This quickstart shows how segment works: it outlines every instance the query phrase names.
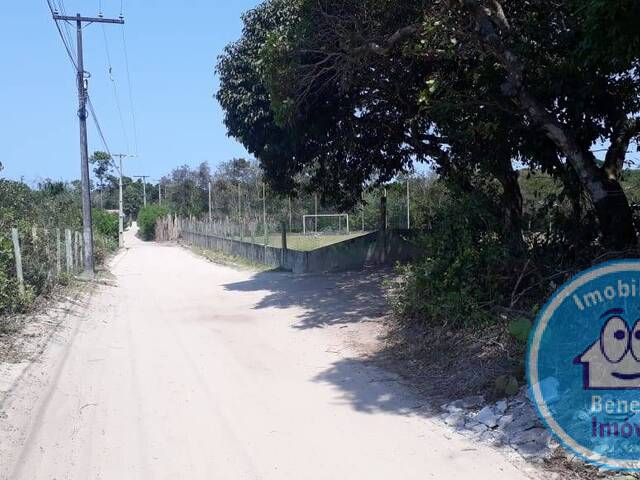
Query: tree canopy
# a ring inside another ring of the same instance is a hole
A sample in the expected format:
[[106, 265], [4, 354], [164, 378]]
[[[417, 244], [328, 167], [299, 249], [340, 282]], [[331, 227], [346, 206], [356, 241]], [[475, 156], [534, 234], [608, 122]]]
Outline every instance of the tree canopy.
[[[609, 2], [599, 0], [550, 2], [519, 0], [502, 5], [499, 1], [453, 0], [439, 2], [376, 0], [267, 0], [243, 17], [245, 27], [241, 39], [227, 47], [217, 66], [222, 81], [218, 97], [225, 111], [227, 129], [257, 157], [274, 187], [283, 190], [294, 189], [296, 175], [307, 173], [316, 187], [346, 202], [356, 202], [363, 187], [387, 181], [419, 162], [429, 162], [437, 172], [469, 191], [488, 181], [499, 182], [506, 230], [517, 233], [522, 201], [514, 163], [553, 175], [564, 184], [563, 194], [575, 201], [578, 222], [583, 192], [597, 215], [604, 240], [617, 249], [636, 244], [631, 211], [619, 182], [629, 145], [640, 133], [638, 63], [638, 32], [626, 18], [639, 18], [636, 2], [620, 2], [607, 10]], [[597, 145], [610, 144], [604, 162], [598, 162], [591, 150]]]

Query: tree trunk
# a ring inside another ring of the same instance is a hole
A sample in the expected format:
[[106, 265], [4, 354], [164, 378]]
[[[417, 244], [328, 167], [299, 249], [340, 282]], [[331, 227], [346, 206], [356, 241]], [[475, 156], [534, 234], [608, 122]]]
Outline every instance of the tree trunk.
[[620, 184], [617, 180], [604, 178], [602, 183], [607, 194], [598, 201], [594, 202], [595, 209], [600, 225], [600, 229], [603, 236], [603, 243], [606, 247], [619, 251], [637, 246], [637, 237], [633, 220], [633, 213], [626, 196]]
[[[482, 45], [498, 59], [507, 72], [507, 78], [502, 87], [503, 94], [512, 99], [537, 127], [538, 126], [563, 154], [576, 172], [584, 189], [590, 197], [594, 205], [599, 222], [604, 244], [611, 249], [622, 250], [637, 246], [637, 240], [631, 208], [617, 178], [607, 178], [605, 170], [598, 168], [595, 158], [591, 152], [580, 147], [572, 132], [553, 115], [524, 87], [524, 64], [515, 52], [507, 48], [495, 26], [491, 13], [476, 0], [456, 0], [449, 3], [451, 7], [457, 6], [467, 11], [476, 23], [476, 33]], [[632, 137], [634, 132], [640, 131], [640, 122], [631, 122], [626, 128], [629, 133], [625, 134], [623, 129], [619, 139], [613, 142], [622, 145]], [[508, 29], [508, 24], [500, 27]]]
[[510, 158], [501, 162], [501, 168], [499, 172], [494, 172], [494, 176], [498, 179], [503, 189], [501, 206], [503, 218], [503, 234], [509, 248], [516, 255], [523, 253], [525, 248], [522, 229], [523, 198], [519, 182], [519, 173], [513, 169]]

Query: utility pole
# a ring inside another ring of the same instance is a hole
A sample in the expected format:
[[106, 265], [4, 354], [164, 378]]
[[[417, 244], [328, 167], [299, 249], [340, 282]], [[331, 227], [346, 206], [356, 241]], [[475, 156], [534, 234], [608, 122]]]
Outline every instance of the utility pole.
[[113, 157], [119, 158], [119, 246], [122, 247], [124, 246], [124, 221], [123, 198], [123, 158], [134, 157], [133, 155], [123, 154], [112, 154]]
[[268, 244], [267, 231], [267, 224], [266, 203], [266, 185], [264, 181], [263, 181], [262, 185], [263, 214], [263, 225], [265, 241], [265, 248]]
[[147, 204], [146, 189], [146, 178], [148, 178], [151, 176], [143, 175], [134, 176], [134, 178], [137, 178], [142, 179], [143, 183], [143, 204], [146, 208]]
[[406, 198], [407, 206], [406, 204], [407, 210], [407, 230], [410, 230], [411, 226], [411, 217], [410, 213], [411, 209], [410, 198], [410, 179], [411, 178], [407, 177], [406, 184]]
[[238, 186], [238, 223], [241, 224], [242, 222], [242, 210], [241, 191], [241, 184], [239, 181]]
[[104, 23], [125, 24], [123, 19], [112, 19], [83, 17], [79, 14], [72, 16], [59, 15], [54, 11], [53, 16], [54, 21], [75, 22], [77, 34], [77, 83], [79, 107], [78, 111], [80, 134], [81, 172], [83, 224], [84, 256], [84, 275], [90, 277], [95, 276], [94, 259], [94, 250], [91, 205], [90, 181], [88, 160], [87, 129], [86, 123], [87, 115], [86, 105], [88, 96], [88, 85], [84, 69], [82, 28], [84, 23]]
[[208, 185], [208, 205], [209, 219], [209, 223], [212, 223], [212, 188], [211, 181], [209, 178]]
[[162, 203], [162, 179], [158, 179], [158, 190], [159, 204], [161, 207]]
[[315, 226], [314, 228], [316, 235], [318, 231], [318, 198], [317, 193], [314, 193], [314, 199], [315, 211], [314, 224]]

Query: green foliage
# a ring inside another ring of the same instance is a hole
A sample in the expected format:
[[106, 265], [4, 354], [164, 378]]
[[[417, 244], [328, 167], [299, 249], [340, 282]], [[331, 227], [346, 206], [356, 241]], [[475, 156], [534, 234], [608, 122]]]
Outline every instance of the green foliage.
[[626, 69], [631, 68], [633, 62], [637, 61], [640, 50], [640, 31], [637, 27], [640, 23], [640, 3], [636, 0], [620, 0], [613, 2], [609, 0], [573, 0], [575, 10], [582, 26], [581, 39], [578, 50], [581, 58], [591, 65], [608, 65], [616, 69]]
[[508, 327], [508, 331], [511, 336], [515, 339], [522, 344], [526, 344], [528, 340], [532, 327], [532, 323], [530, 319], [519, 317], [514, 319], [509, 323]]
[[118, 215], [115, 213], [109, 212], [103, 209], [93, 209], [92, 215], [95, 234], [103, 236], [113, 240], [118, 240], [119, 226]]
[[142, 208], [138, 215], [138, 225], [141, 238], [146, 241], [150, 241], [155, 239], [155, 233], [156, 221], [160, 218], [167, 215], [169, 211], [166, 207], [162, 207], [157, 205], [149, 205]]
[[486, 199], [461, 195], [451, 195], [443, 201], [431, 219], [431, 231], [423, 236], [420, 243], [426, 255], [424, 259], [416, 263], [400, 267], [401, 283], [394, 293], [393, 302], [396, 311], [402, 316], [422, 321], [455, 326], [474, 325], [494, 321], [495, 316], [490, 307], [503, 304], [509, 288], [513, 264], [500, 236], [500, 221], [490, 213], [486, 205]]
[[[68, 184], [46, 180], [40, 184], [38, 189], [32, 189], [24, 183], [0, 179], [0, 314], [21, 311], [27, 309], [36, 296], [46, 293], [57, 283], [62, 283], [66, 277], [56, 278], [56, 229], [60, 229], [62, 243], [65, 228], [80, 231], [81, 223], [81, 206], [78, 188], [73, 184]], [[95, 238], [96, 246], [96, 260], [101, 263], [109, 252], [117, 247], [117, 241], [113, 241], [113, 216], [99, 210], [93, 213], [96, 224]], [[18, 228], [23, 265], [23, 271], [26, 291], [23, 297], [18, 292], [13, 245], [11, 238], [11, 228]], [[117, 238], [117, 216], [116, 218], [116, 240]]]
[[512, 375], [506, 374], [500, 376], [496, 378], [495, 385], [497, 393], [503, 395], [509, 396], [513, 396], [517, 394], [519, 390], [519, 383], [517, 378]]

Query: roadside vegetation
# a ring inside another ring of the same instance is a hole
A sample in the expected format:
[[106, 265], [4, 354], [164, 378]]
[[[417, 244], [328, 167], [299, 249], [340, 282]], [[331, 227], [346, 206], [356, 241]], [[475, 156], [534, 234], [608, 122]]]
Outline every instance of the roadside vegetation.
[[150, 241], [155, 239], [155, 229], [157, 220], [165, 216], [169, 213], [169, 209], [158, 205], [149, 205], [139, 210], [137, 222], [139, 229], [139, 234], [142, 239], [146, 241]]
[[[81, 227], [81, 206], [78, 182], [71, 183], [44, 181], [34, 189], [22, 182], [0, 179], [0, 317], [7, 314], [27, 311], [38, 296], [48, 293], [59, 283], [69, 283], [70, 277], [63, 271], [60, 276], [55, 275], [56, 229], [60, 229], [63, 236], [66, 228], [77, 232]], [[100, 263], [117, 247], [118, 227], [117, 215], [95, 208], [93, 212], [96, 260]], [[12, 228], [18, 228], [21, 248], [25, 286], [25, 295], [19, 292], [11, 233]]]
[[362, 197], [394, 184], [421, 164], [433, 172], [430, 185], [414, 197], [424, 258], [399, 269], [399, 280], [389, 289], [400, 324], [401, 343], [420, 339], [425, 349], [471, 334], [479, 338], [490, 330], [504, 365], [487, 377], [504, 393], [514, 393], [523, 374], [522, 355], [532, 319], [553, 291], [575, 272], [606, 259], [639, 255], [634, 203], [638, 201], [638, 172], [631, 170], [640, 131], [640, 34], [635, 26], [640, 19], [637, 2], [603, 2], [599, 0], [549, 2], [393, 2], [386, 0], [267, 0], [245, 14], [242, 38], [228, 46], [216, 66], [222, 82], [217, 97], [225, 111], [227, 130], [257, 158], [272, 192], [291, 196], [310, 187], [327, 202], [346, 212], [361, 204]]

